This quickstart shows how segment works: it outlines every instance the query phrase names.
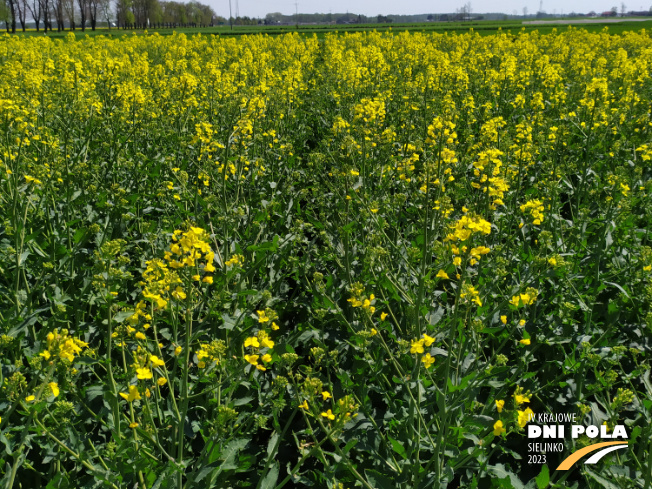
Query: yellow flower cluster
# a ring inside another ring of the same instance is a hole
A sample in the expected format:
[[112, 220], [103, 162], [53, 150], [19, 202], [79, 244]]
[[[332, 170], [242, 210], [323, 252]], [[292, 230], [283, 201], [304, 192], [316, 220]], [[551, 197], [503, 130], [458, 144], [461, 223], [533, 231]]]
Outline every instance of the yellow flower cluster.
[[216, 364], [220, 363], [221, 357], [226, 353], [226, 344], [221, 340], [215, 340], [210, 343], [201, 343], [199, 350], [195, 351], [198, 362], [198, 368], [206, 368], [206, 363], [205, 358]]
[[471, 186], [484, 192], [488, 192], [489, 197], [493, 199], [490, 208], [494, 209], [499, 205], [504, 205], [503, 196], [510, 188], [508, 182], [501, 170], [503, 164], [500, 158], [505, 153], [495, 148], [489, 148], [478, 154], [477, 161], [473, 162], [474, 172], [474, 176], [477, 180], [471, 182]]
[[234, 254], [230, 259], [225, 262], [225, 266], [228, 267], [242, 266], [244, 263], [244, 256], [239, 254]]
[[364, 293], [364, 288], [361, 284], [357, 283], [352, 286], [352, 297], [347, 300], [353, 308], [360, 308], [367, 312], [370, 315], [374, 314], [376, 308], [372, 304], [375, 299], [375, 295], [371, 293], [368, 297]]
[[177, 269], [187, 267], [195, 268], [200, 265], [199, 260], [205, 260], [203, 267], [203, 271], [210, 274], [216, 270], [213, 264], [214, 255], [208, 242], [209, 237], [204, 229], [196, 227], [190, 227], [189, 231], [183, 232], [179, 230], [175, 230], [172, 238], [175, 243], [171, 245], [169, 252], [165, 252], [165, 258], [168, 262], [171, 268]]
[[[530, 394], [526, 392], [518, 385], [512, 397], [514, 398], [514, 411], [510, 411], [514, 416], [513, 420], [515, 420], [519, 428], [524, 428], [528, 422], [533, 421], [535, 417], [534, 412], [528, 407], [522, 410], [518, 408], [523, 404], [530, 402]], [[493, 426], [493, 432], [495, 436], [500, 436], [506, 432], [505, 425], [502, 420], [498, 419]], [[502, 413], [505, 407], [505, 400], [497, 399], [495, 403], [498, 414]]]
[[[340, 399], [335, 404], [335, 412], [330, 408], [320, 413], [321, 417], [329, 421], [334, 421], [342, 425], [351, 419], [356, 417], [359, 406], [355, 401], [353, 397], [347, 395]], [[298, 407], [308, 413], [310, 413], [310, 407], [307, 400], [305, 400]], [[333, 397], [330, 392], [324, 390], [321, 394], [323, 398], [323, 401], [327, 401]]]
[[[188, 268], [192, 274], [192, 280], [209, 284], [213, 284], [213, 274], [215, 268], [213, 264], [214, 255], [208, 242], [208, 234], [202, 228], [192, 227], [187, 231], [175, 230], [172, 238], [174, 242], [164, 256], [164, 260], [154, 259], [146, 262], [147, 267], [143, 274], [143, 296], [156, 304], [157, 309], [165, 309], [171, 297], [182, 302], [187, 296], [186, 290], [180, 285], [184, 283], [179, 273], [180, 269]], [[140, 315], [137, 309], [135, 315]]]
[[537, 199], [535, 200], [531, 200], [520, 206], [521, 212], [528, 214], [532, 217], [533, 221], [532, 222], [533, 225], [539, 225], [543, 222], [544, 218], [543, 212], [544, 208], [543, 201]]
[[[424, 354], [424, 346], [429, 348], [436, 339], [424, 333], [421, 339], [416, 339], [411, 341], [410, 353], [415, 354]], [[424, 365], [426, 369], [431, 368], [435, 361], [435, 358], [431, 356], [432, 355], [428, 352], [421, 357], [421, 361]]]
[[129, 385], [127, 394], [123, 392], [119, 395], [130, 403], [141, 398], [141, 391], [139, 387], [144, 388], [144, 394], [148, 399], [152, 394], [146, 382], [154, 379], [154, 372], [158, 371], [158, 376], [155, 383], [159, 388], [167, 383], [165, 361], [155, 355], [151, 354], [139, 345], [133, 354], [134, 362], [131, 366], [133, 368], [132, 372], [135, 372], [136, 378], [139, 382], [138, 385]]
[[468, 217], [470, 216], [463, 216], [451, 226], [453, 231], [446, 236], [445, 241], [466, 241], [475, 233], [482, 233], [486, 235], [491, 234], [491, 225], [489, 222], [478, 216]]
[[69, 362], [73, 362], [75, 357], [79, 355], [83, 349], [89, 347], [86, 342], [70, 336], [68, 330], [64, 329], [60, 332], [56, 328], [55, 331], [48, 334], [46, 338], [46, 349], [39, 354], [47, 360], [51, 358], [58, 358]]
[[519, 294], [512, 297], [510, 304], [514, 305], [515, 307], [519, 307], [523, 305], [530, 305], [537, 301], [538, 295], [538, 290], [531, 287], [528, 287], [524, 293]]
[[460, 298], [468, 300], [480, 306], [483, 304], [479, 296], [479, 292], [474, 286], [465, 283], [462, 287], [462, 291], [460, 293]]
[[[273, 359], [270, 353], [276, 343], [271, 338], [265, 330], [259, 330], [256, 335], [246, 338], [244, 342], [244, 348], [250, 348], [250, 353], [244, 355], [244, 359], [250, 364], [254, 366], [261, 371], [266, 371], [267, 369], [266, 364], [270, 364]], [[262, 364], [258, 362], [260, 358]]]

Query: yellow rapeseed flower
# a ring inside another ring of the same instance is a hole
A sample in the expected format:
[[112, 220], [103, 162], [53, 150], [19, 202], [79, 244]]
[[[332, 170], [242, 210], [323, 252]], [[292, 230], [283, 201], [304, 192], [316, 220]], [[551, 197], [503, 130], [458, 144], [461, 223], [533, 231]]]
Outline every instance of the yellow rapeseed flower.
[[525, 427], [526, 424], [534, 419], [534, 412], [529, 408], [527, 408], [523, 411], [517, 411], [518, 413], [518, 423], [521, 428]]
[[140, 393], [136, 385], [129, 385], [128, 390], [129, 388], [129, 392], [128, 394], [124, 393], [120, 393], [120, 396], [124, 398], [126, 401], [131, 403], [135, 400], [140, 400], [141, 398]]
[[258, 362], [259, 355], [245, 355], [245, 360], [252, 365], [257, 365], [257, 360]]
[[146, 368], [137, 368], [136, 370], [137, 374], [137, 378], [140, 380], [145, 380], [153, 378], [153, 376], [152, 372], [149, 368], [145, 367]]
[[322, 411], [321, 416], [326, 418], [332, 421], [333, 420], [335, 419], [335, 415], [333, 414], [331, 409], [327, 410], [329, 411], [323, 412]]
[[421, 360], [424, 365], [426, 369], [428, 369], [433, 365], [435, 361], [434, 357], [431, 356], [430, 353], [427, 353], [423, 356], [422, 356]]
[[423, 344], [424, 346], [424, 340], [422, 339], [420, 340], [413, 340], [411, 343], [411, 348], [410, 352], [414, 354], [417, 353], [424, 353], [424, 349]]
[[503, 422], [500, 420], [498, 420], [494, 423], [493, 428], [493, 432], [495, 436], [500, 436], [504, 433], [506, 432], [506, 431], [503, 426]]
[[153, 367], [163, 367], [165, 364], [165, 362], [154, 355], [150, 355], [149, 359]]

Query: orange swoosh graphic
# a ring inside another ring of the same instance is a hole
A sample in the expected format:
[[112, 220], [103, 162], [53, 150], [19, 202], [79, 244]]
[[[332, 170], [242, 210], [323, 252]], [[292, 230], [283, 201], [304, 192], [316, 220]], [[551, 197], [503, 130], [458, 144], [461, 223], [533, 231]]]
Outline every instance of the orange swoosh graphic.
[[590, 445], [575, 452], [566, 458], [555, 470], [567, 470], [576, 462], [581, 458], [586, 455], [601, 448], [614, 445], [627, 445], [629, 442], [603, 442]]

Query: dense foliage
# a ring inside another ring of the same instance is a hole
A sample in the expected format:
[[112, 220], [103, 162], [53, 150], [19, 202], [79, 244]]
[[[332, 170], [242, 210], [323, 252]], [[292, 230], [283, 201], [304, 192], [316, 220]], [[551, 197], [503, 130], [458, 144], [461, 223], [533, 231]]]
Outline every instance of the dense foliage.
[[[652, 41], [646, 32], [610, 36], [571, 29], [559, 34], [438, 35], [365, 33], [318, 38], [249, 36], [235, 39], [159, 35], [56, 41], [45, 38], [0, 37], [0, 384], [0, 469], [5, 487], [248, 487], [411, 488], [451, 487], [649, 487], [652, 404], [650, 374], [651, 280]], [[579, 465], [566, 473], [553, 470], [564, 457], [593, 439], [566, 440], [565, 453], [549, 453], [546, 465], [528, 464], [526, 428], [530, 413], [574, 413], [583, 424], [626, 426], [630, 445], [594, 465]]]

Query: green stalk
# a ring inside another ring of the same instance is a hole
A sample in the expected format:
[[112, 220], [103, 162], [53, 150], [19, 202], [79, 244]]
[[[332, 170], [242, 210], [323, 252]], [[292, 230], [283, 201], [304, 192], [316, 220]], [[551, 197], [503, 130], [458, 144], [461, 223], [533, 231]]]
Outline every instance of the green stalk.
[[[92, 473], [97, 471], [93, 466], [86, 461], [82, 459], [81, 455], [75, 452], [69, 448], [46, 428], [37, 417], [33, 417], [35, 422], [43, 431], [47, 436], [51, 439], [64, 451], [73, 457]], [[111, 489], [120, 489], [115, 484], [111, 483]], [[13, 476], [10, 482], [12, 485], [8, 485], [8, 488], [12, 487], [13, 484]], [[12, 474], [15, 475], [15, 474], [12, 470]]]
[[[185, 333], [184, 358], [182, 369], [181, 398], [181, 409], [178, 421], [177, 434], [177, 463], [181, 464], [183, 462], [184, 426], [188, 408], [188, 392], [189, 374], [190, 352], [190, 342], [192, 334], [192, 312], [186, 310], [187, 329]], [[183, 489], [183, 472], [180, 470], [177, 480], [177, 485], [178, 489]]]
[[112, 395], [111, 403], [113, 422], [113, 436], [117, 444], [121, 441], [120, 418], [118, 394], [117, 387], [113, 373], [112, 362], [112, 325], [111, 302], [110, 300], [108, 310], [108, 319], [107, 317], [108, 325], [107, 332], [108, 336], [107, 343], [107, 359], [109, 382]]

